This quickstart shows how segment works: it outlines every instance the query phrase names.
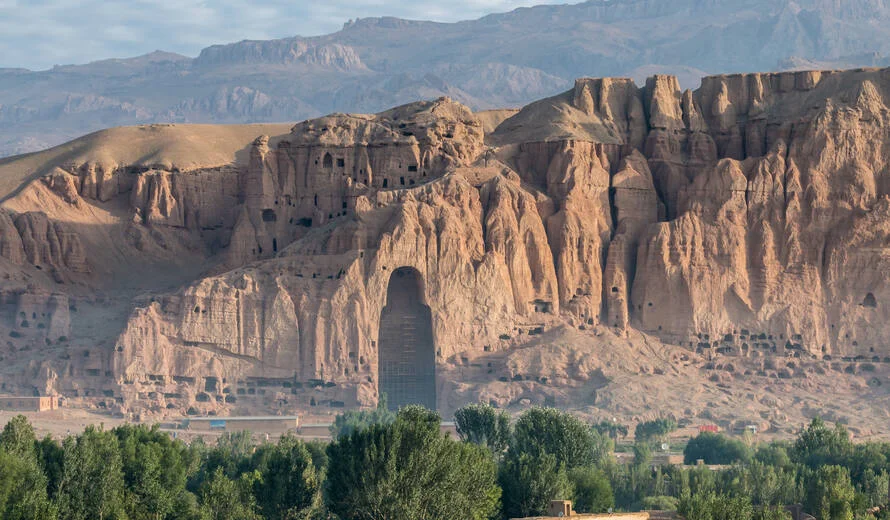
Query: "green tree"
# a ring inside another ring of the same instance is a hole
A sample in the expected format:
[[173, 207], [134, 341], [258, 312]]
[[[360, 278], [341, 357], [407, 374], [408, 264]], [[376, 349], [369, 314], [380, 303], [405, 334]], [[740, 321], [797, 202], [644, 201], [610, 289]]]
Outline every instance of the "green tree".
[[66, 438], [64, 445], [64, 458], [63, 473], [58, 492], [60, 501], [60, 515], [67, 520], [100, 520], [118, 518], [125, 518], [124, 498], [125, 490], [120, 451], [116, 437], [111, 433], [89, 425], [84, 432], [75, 439], [71, 437]]
[[328, 465], [328, 460], [326, 451], [329, 443], [321, 440], [309, 440], [305, 445], [312, 459], [312, 463], [316, 470], [319, 476], [319, 481], [323, 481], [322, 475], [325, 473]]
[[606, 513], [615, 505], [611, 483], [603, 471], [593, 466], [573, 468], [568, 474], [568, 478], [574, 490], [574, 509], [583, 513]]
[[799, 481], [797, 470], [792, 467], [788, 468], [769, 466], [755, 460], [744, 468], [751, 483], [747, 492], [755, 505], [764, 506], [780, 506], [798, 503], [803, 500], [803, 490]]
[[783, 442], [771, 442], [773, 443], [759, 445], [755, 450], [753, 458], [757, 461], [769, 466], [787, 468], [791, 466], [792, 462], [788, 453], [789, 447], [787, 443]]
[[182, 442], [173, 440], [168, 434], [161, 432], [158, 425], [150, 427], [143, 425], [123, 425], [112, 430], [118, 440], [120, 448], [123, 474], [125, 483], [129, 492], [126, 502], [127, 514], [132, 518], [158, 519], [171, 517], [181, 500], [181, 495], [187, 492], [185, 487], [188, 478], [197, 468], [197, 463], [192, 452]]
[[852, 520], [856, 498], [855, 490], [851, 482], [849, 472], [846, 468], [840, 466], [826, 465], [813, 470], [806, 478], [807, 482], [806, 497], [804, 505], [806, 511], [816, 516], [821, 520]]
[[189, 481], [188, 488], [195, 493], [212, 477], [217, 468], [221, 468], [226, 476], [235, 479], [240, 475], [251, 470], [251, 458], [255, 449], [250, 432], [246, 431], [226, 432], [220, 435], [215, 446], [207, 447], [200, 441], [192, 443], [191, 450], [194, 456], [200, 459], [201, 463], [198, 470]]
[[55, 509], [47, 495], [47, 482], [34, 456], [23, 456], [19, 454], [6, 452], [5, 449], [0, 449], [0, 518], [7, 520], [44, 520], [55, 518]]
[[863, 482], [867, 472], [871, 472], [872, 475], [878, 474], [890, 467], [890, 444], [881, 442], [868, 442], [853, 445], [853, 451], [852, 455], [841, 463], [849, 469], [851, 473], [851, 479], [855, 485], [860, 486]]
[[559, 463], [554, 455], [549, 453], [533, 454], [512, 452], [512, 448], [501, 468], [499, 479], [503, 490], [503, 500], [504, 512], [508, 518], [516, 518], [542, 515], [546, 513], [551, 500], [572, 499], [575, 494], [563, 464]]
[[48, 435], [36, 444], [36, 448], [38, 463], [43, 473], [47, 478], [47, 491], [50, 498], [54, 500], [57, 494], [58, 488], [62, 479], [64, 459], [64, 450], [59, 443]]
[[853, 455], [853, 444], [846, 429], [841, 424], [836, 424], [834, 428], [830, 428], [822, 419], [817, 417], [800, 433], [793, 446], [790, 454], [793, 461], [815, 468], [826, 465], [833, 465], [844, 464]]
[[256, 512], [256, 506], [254, 498], [250, 491], [260, 475], [253, 473], [245, 473], [235, 480], [229, 478], [225, 473], [222, 467], [217, 467], [202, 487], [200, 494], [201, 500], [200, 510], [202, 520], [257, 520], [261, 518]]
[[455, 411], [455, 420], [457, 432], [461, 439], [466, 442], [470, 442], [488, 447], [494, 454], [501, 454], [506, 450], [512, 434], [508, 415], [503, 411], [497, 411], [491, 405], [477, 404], [469, 404]]
[[604, 420], [593, 425], [594, 430], [598, 432], [601, 435], [605, 435], [614, 441], [616, 441], [628, 435], [628, 427], [624, 425], [612, 421]]
[[31, 458], [36, 456], [36, 449], [35, 451], [36, 439], [34, 429], [25, 416], [21, 415], [17, 415], [8, 422], [0, 433], [0, 448], [12, 455]]
[[751, 459], [750, 450], [743, 442], [728, 438], [721, 434], [709, 432], [702, 432], [688, 442], [684, 450], [684, 463], [693, 464], [701, 458], [706, 464], [730, 464], [736, 462], [745, 462]]
[[662, 441], [672, 432], [677, 429], [677, 424], [675, 420], [671, 418], [660, 418], [655, 420], [638, 423], [635, 429], [635, 441], [638, 443], [643, 442]]
[[314, 506], [319, 492], [319, 483], [311, 455], [303, 442], [288, 434], [281, 438], [277, 444], [266, 444], [255, 452], [252, 465], [260, 473], [260, 478], [255, 481], [253, 491], [260, 511], [265, 519], [283, 520], [299, 518]]
[[392, 424], [395, 420], [396, 414], [388, 409], [387, 396], [384, 394], [380, 396], [377, 407], [373, 410], [350, 410], [342, 414], [337, 415], [334, 422], [330, 427], [332, 438], [336, 439], [342, 436], [348, 436], [354, 431], [366, 428], [373, 425], [387, 425]]
[[453, 440], [441, 432], [439, 415], [418, 406], [409, 406], [400, 410], [394, 424], [374, 424], [340, 437], [328, 447], [328, 466], [325, 499], [330, 510], [342, 519], [382, 519], [409, 518], [413, 520], [488, 519], [497, 512], [501, 489], [497, 486], [497, 466], [490, 453], [482, 447]]
[[677, 511], [687, 520], [751, 520], [754, 514], [753, 508], [749, 500], [745, 497], [732, 497], [711, 492], [703, 492], [685, 496], [680, 499]]
[[673, 511], [674, 511], [678, 508], [679, 502], [676, 498], [672, 496], [659, 495], [657, 496], [644, 497], [641, 502], [642, 510]]
[[876, 472], [871, 469], [866, 469], [857, 488], [864, 497], [866, 507], [873, 507], [888, 505], [888, 489], [890, 489], [890, 476], [887, 471]]
[[514, 439], [509, 451], [516, 453], [526, 453], [535, 458], [546, 453], [552, 454], [556, 459], [557, 464], [561, 465], [567, 470], [577, 467], [596, 464], [603, 460], [607, 454], [601, 441], [602, 437], [590, 427], [571, 414], [552, 408], [535, 407], [524, 412], [516, 422], [514, 429]]
[[652, 457], [652, 449], [648, 443], [637, 442], [633, 446], [633, 451], [634, 457], [633, 462], [634, 466], [641, 467], [647, 466], [651, 463]]

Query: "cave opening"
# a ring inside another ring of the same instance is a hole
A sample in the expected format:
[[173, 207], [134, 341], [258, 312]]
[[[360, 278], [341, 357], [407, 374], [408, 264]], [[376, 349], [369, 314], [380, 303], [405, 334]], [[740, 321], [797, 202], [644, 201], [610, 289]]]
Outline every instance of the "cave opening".
[[873, 293], [870, 292], [866, 294], [861, 306], [872, 308], [877, 308], [877, 302], [875, 297]]
[[420, 404], [432, 410], [436, 410], [435, 349], [433, 338], [431, 309], [423, 302], [422, 277], [414, 268], [402, 267], [393, 271], [388, 284], [386, 304], [381, 313], [379, 332], [378, 350], [379, 392], [381, 396], [385, 394], [389, 408], [395, 410], [408, 404]]

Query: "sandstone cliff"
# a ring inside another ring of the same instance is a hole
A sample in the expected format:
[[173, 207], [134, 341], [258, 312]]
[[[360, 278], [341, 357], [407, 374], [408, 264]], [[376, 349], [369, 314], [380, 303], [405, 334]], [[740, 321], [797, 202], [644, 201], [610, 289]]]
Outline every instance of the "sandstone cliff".
[[[696, 361], [754, 377], [825, 373], [818, 363], [890, 360], [889, 330], [890, 158], [890, 70], [733, 75], [707, 78], [698, 91], [681, 91], [675, 77], [653, 76], [643, 88], [623, 79], [579, 79], [572, 90], [513, 112], [477, 114], [449, 98], [411, 104], [374, 115], [337, 114], [284, 128], [229, 129], [211, 141], [185, 127], [121, 130], [126, 135], [157, 134], [124, 151], [109, 133], [101, 147], [83, 143], [0, 165], [19, 184], [8, 189], [0, 213], [0, 263], [9, 361], [30, 371], [7, 382], [14, 391], [58, 392], [134, 413], [195, 413], [250, 409], [289, 410], [374, 404], [386, 379], [403, 369], [408, 392], [430, 392], [444, 411], [479, 398], [507, 406], [528, 402], [622, 408], [610, 380], [621, 372], [684, 378]], [[429, 350], [435, 365], [434, 389], [422, 390], [414, 358], [387, 359], [392, 342]], [[637, 402], [622, 412], [641, 414], [653, 404]], [[849, 384], [877, 388], [865, 375]], [[194, 151], [180, 144], [185, 134], [194, 139]], [[723, 375], [713, 374], [708, 381], [725, 386]], [[39, 318], [42, 328], [21, 325]], [[560, 338], [579, 338], [569, 347]]]

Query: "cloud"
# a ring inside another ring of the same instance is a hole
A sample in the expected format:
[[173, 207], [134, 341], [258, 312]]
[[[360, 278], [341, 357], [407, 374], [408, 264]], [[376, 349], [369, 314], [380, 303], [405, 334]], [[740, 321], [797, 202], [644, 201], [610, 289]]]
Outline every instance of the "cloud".
[[0, 0], [0, 67], [22, 67], [34, 70], [45, 69], [57, 64], [83, 63], [105, 58], [137, 56], [158, 49], [194, 56], [205, 46], [248, 39], [270, 39], [297, 35], [311, 36], [338, 31], [348, 19], [378, 16], [388, 16], [449, 22], [478, 18], [487, 14], [543, 3], [561, 3], [556, 0], [266, 0], [260, 5], [254, 0]]

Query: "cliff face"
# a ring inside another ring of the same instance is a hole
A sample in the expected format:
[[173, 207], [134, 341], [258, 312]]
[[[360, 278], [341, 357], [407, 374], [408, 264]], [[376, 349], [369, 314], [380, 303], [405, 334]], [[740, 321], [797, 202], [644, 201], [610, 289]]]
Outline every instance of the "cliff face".
[[[548, 357], [533, 337], [557, 331], [625, 338], [641, 352], [640, 338], [652, 337], [709, 358], [880, 359], [889, 356], [890, 182], [886, 158], [890, 156], [890, 70], [711, 76], [698, 91], [680, 91], [676, 77], [654, 76], [641, 89], [628, 79], [580, 79], [569, 92], [529, 105], [517, 113], [477, 115], [447, 98], [408, 105], [375, 115], [334, 115], [297, 124], [288, 134], [246, 138], [232, 161], [193, 161], [187, 168], [156, 154], [152, 162], [136, 164], [86, 157], [72, 164], [53, 157], [34, 171], [44, 172], [7, 199], [0, 217], [0, 246], [10, 327], [17, 329], [9, 359], [29, 362], [48, 390], [112, 398], [106, 404], [137, 412], [262, 408], [279, 410], [374, 404], [393, 366], [408, 366], [384, 356], [392, 336], [405, 345], [434, 351], [437, 401], [446, 410], [468, 399], [487, 399], [507, 405], [592, 379], [594, 354]], [[78, 320], [67, 315], [78, 303], [99, 318], [103, 305], [130, 311], [98, 341], [96, 332], [79, 337]], [[52, 333], [21, 332], [21, 305], [47, 306]], [[59, 362], [68, 350], [85, 347], [89, 337], [89, 363]], [[484, 389], [483, 380], [522, 381], [538, 371], [533, 383]], [[515, 359], [519, 351], [534, 352], [547, 367]], [[106, 302], [85, 295], [95, 287], [109, 294]]]

